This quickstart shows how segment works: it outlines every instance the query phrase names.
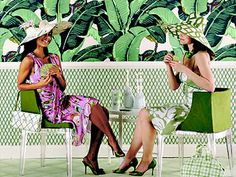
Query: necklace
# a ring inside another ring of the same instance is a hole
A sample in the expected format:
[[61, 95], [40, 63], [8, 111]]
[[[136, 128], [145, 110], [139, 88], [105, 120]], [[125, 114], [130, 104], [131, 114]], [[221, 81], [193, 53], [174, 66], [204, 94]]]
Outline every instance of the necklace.
[[189, 51], [186, 51], [185, 53], [185, 57], [189, 59], [193, 56], [194, 53]]

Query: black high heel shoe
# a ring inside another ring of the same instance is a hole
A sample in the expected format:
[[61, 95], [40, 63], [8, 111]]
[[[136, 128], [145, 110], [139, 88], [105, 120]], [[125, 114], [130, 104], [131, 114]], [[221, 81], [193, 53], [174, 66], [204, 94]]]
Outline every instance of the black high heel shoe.
[[130, 161], [128, 165], [121, 169], [117, 168], [118, 169], [113, 170], [113, 173], [123, 174], [124, 173], [131, 167], [135, 168], [133, 169], [135, 170], [138, 163], [138, 161], [136, 157], [134, 158]]
[[124, 157], [125, 155], [125, 154], [120, 148], [118, 151], [114, 151], [113, 147], [111, 146], [109, 142], [108, 141], [108, 145], [111, 147], [113, 155], [115, 155], [115, 157]]
[[97, 168], [97, 169], [93, 167], [91, 163], [90, 163], [85, 157], [82, 161], [85, 167], [85, 174], [87, 174], [87, 166], [90, 168], [94, 175], [101, 175], [105, 174], [104, 170], [101, 168]]
[[145, 172], [146, 172], [150, 169], [152, 169], [152, 176], [153, 174], [155, 166], [156, 168], [156, 164], [157, 164], [155, 159], [153, 159], [149, 165], [147, 170], [143, 172], [140, 172], [135, 170], [129, 173], [129, 175], [134, 176], [143, 176]]

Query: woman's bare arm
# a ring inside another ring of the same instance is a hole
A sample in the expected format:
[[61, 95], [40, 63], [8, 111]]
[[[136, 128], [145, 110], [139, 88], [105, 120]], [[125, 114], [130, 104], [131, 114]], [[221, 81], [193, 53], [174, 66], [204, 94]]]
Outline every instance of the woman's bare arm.
[[195, 72], [190, 72], [191, 70], [189, 71], [188, 69], [186, 72], [188, 79], [192, 80], [197, 86], [207, 91], [212, 92], [215, 90], [214, 79], [214, 77], [210, 67], [210, 57], [208, 53], [206, 52], [199, 52], [194, 56], [196, 64], [199, 69], [200, 73], [200, 76], [194, 73]]
[[52, 79], [51, 76], [48, 75], [45, 79], [41, 79], [38, 83], [28, 84], [30, 83], [25, 83], [26, 79], [30, 76], [32, 69], [34, 65], [33, 59], [29, 57], [25, 57], [21, 63], [20, 66], [19, 70], [18, 75], [17, 85], [19, 90], [31, 90], [41, 88], [50, 83]]
[[210, 68], [210, 57], [208, 53], [206, 52], [197, 52], [199, 53], [195, 54], [194, 58], [196, 62], [197, 67], [199, 68], [200, 74], [199, 76], [198, 74], [193, 72], [192, 70], [185, 66], [179, 63], [172, 61], [170, 63], [171, 67], [175, 69], [178, 72], [182, 72], [186, 74], [188, 79], [192, 81], [199, 87], [207, 91], [212, 92], [214, 91], [215, 87], [214, 82], [214, 78], [212, 72]]

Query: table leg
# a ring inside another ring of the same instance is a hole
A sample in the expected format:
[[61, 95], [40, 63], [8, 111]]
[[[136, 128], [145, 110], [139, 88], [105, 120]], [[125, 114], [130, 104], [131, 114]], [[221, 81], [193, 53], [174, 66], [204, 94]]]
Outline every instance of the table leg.
[[122, 114], [119, 114], [119, 144], [121, 147], [122, 149], [123, 141], [123, 118]]

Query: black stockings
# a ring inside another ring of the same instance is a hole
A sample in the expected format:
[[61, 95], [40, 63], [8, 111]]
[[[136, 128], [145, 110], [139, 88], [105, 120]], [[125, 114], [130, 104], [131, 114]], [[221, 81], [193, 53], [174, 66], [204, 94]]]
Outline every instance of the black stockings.
[[84, 160], [88, 161], [92, 164], [93, 168], [97, 169], [99, 168], [98, 165], [97, 161], [98, 153], [104, 134], [108, 137], [109, 144], [111, 145], [114, 150], [121, 150], [116, 140], [110, 125], [109, 122], [109, 113], [107, 109], [103, 107], [102, 107], [98, 104], [94, 106], [93, 105], [90, 116], [90, 121], [92, 122], [91, 129], [91, 134], [90, 145], [88, 153]]
[[92, 123], [93, 124], [108, 137], [108, 142], [109, 144], [115, 152], [120, 151], [121, 151], [121, 149], [118, 144], [114, 134], [109, 123], [109, 114], [107, 109], [100, 106], [102, 105], [98, 104], [94, 106], [93, 106], [91, 111], [90, 118], [90, 119]]

